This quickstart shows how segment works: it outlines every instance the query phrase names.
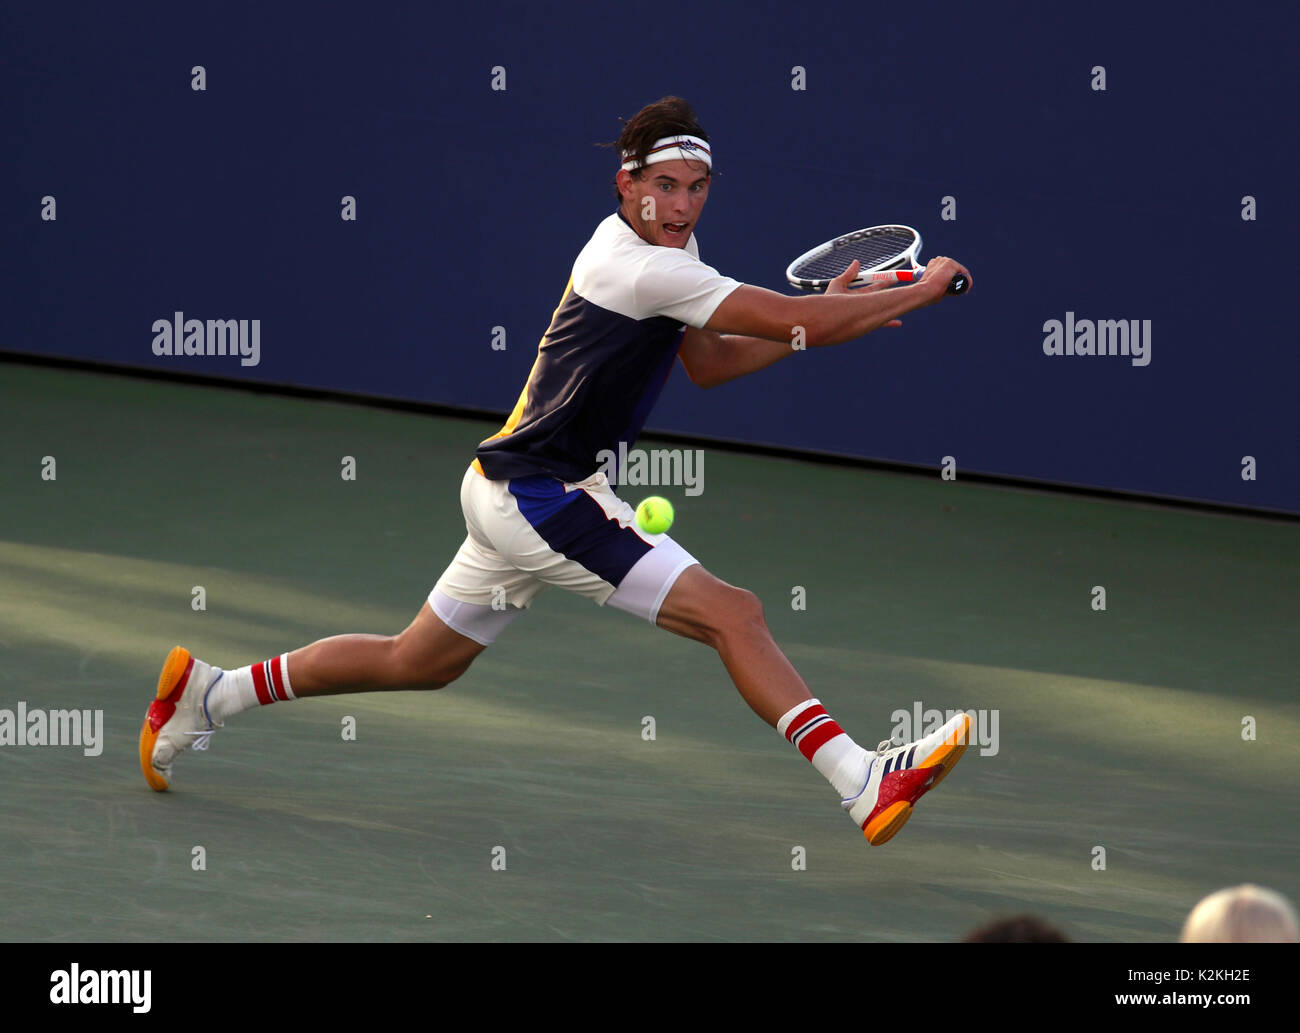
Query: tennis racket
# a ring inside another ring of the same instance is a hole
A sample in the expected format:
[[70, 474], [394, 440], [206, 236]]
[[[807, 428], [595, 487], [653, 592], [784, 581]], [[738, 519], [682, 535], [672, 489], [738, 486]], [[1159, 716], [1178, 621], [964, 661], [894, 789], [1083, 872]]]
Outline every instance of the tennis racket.
[[[786, 273], [789, 284], [807, 291], [824, 291], [830, 282], [845, 271], [856, 258], [860, 263], [860, 269], [850, 287], [878, 281], [914, 282], [922, 278], [925, 268], [917, 263], [921, 247], [921, 236], [914, 228], [901, 225], [883, 225], [861, 229], [825, 242], [806, 252], [788, 266]], [[966, 276], [959, 274], [952, 278], [946, 293], [955, 295], [964, 293], [969, 285]]]

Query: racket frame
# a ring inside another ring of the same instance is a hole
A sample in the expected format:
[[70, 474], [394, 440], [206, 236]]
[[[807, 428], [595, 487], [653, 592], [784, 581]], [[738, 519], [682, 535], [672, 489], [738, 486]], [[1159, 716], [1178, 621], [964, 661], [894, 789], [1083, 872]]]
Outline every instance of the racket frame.
[[[832, 251], [838, 246], [870, 235], [903, 230], [913, 236], [913, 243], [894, 257], [868, 268], [862, 268], [848, 286], [855, 287], [874, 282], [910, 283], [920, 280], [926, 269], [917, 261], [922, 245], [921, 235], [915, 228], [901, 224], [883, 224], [853, 231], [828, 240], [805, 252], [789, 264], [786, 271], [787, 280], [793, 286], [806, 291], [824, 292], [834, 278], [812, 279], [795, 276], [795, 269], [802, 264]], [[949, 293], [963, 293], [966, 287], [965, 276], [957, 275], [948, 288]]]

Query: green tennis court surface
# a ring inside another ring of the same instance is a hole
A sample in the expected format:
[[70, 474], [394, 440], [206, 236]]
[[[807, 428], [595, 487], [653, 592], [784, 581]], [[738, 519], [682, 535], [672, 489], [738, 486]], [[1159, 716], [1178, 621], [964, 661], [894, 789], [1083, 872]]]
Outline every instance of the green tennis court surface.
[[[476, 443], [498, 425], [0, 363], [0, 708], [103, 710], [102, 753], [73, 746], [0, 746], [0, 897], [4, 940], [952, 940], [999, 913], [1036, 911], [1079, 940], [1170, 940], [1201, 895], [1249, 880], [1300, 899], [1300, 706], [1296, 703], [1300, 554], [1295, 525], [706, 451], [704, 495], [662, 489], [678, 506], [673, 535], [720, 577], [758, 592], [777, 640], [844, 729], [865, 746], [891, 735], [894, 710], [976, 708], [998, 717], [996, 754], [973, 748], [891, 844], [869, 848], [812, 766], [745, 707], [712, 650], [550, 589], [460, 681], [439, 692], [354, 695], [265, 707], [234, 718], [206, 753], [181, 757], [170, 793], [151, 793], [139, 772], [135, 740], [167, 649], [177, 644], [229, 669], [344, 631], [398, 632], [410, 621], [465, 534], [457, 488]], [[340, 477], [344, 456], [356, 458], [356, 481]], [[1106, 588], [1106, 611], [1092, 609], [1093, 586]], [[56, 480], [42, 480], [44, 456], [55, 457]], [[206, 592], [206, 610], [191, 608], [196, 585]]]

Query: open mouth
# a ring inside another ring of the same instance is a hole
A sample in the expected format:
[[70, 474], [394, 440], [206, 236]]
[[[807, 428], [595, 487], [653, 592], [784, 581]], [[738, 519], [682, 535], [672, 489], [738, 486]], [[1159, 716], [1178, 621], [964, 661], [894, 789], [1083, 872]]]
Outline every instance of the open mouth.
[[665, 222], [663, 225], [668, 232], [675, 234], [679, 234], [685, 231], [688, 225], [687, 223], [677, 223]]

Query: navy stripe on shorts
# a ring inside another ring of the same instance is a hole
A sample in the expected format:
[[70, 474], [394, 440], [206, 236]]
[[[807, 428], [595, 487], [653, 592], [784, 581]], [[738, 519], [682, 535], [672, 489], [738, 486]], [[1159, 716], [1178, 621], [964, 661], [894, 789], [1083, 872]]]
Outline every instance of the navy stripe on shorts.
[[516, 499], [520, 511], [551, 549], [584, 567], [615, 587], [619, 586], [632, 567], [653, 548], [636, 530], [607, 515], [603, 507], [582, 490], [565, 492], [563, 483], [553, 477], [537, 476], [511, 479], [508, 488]]

